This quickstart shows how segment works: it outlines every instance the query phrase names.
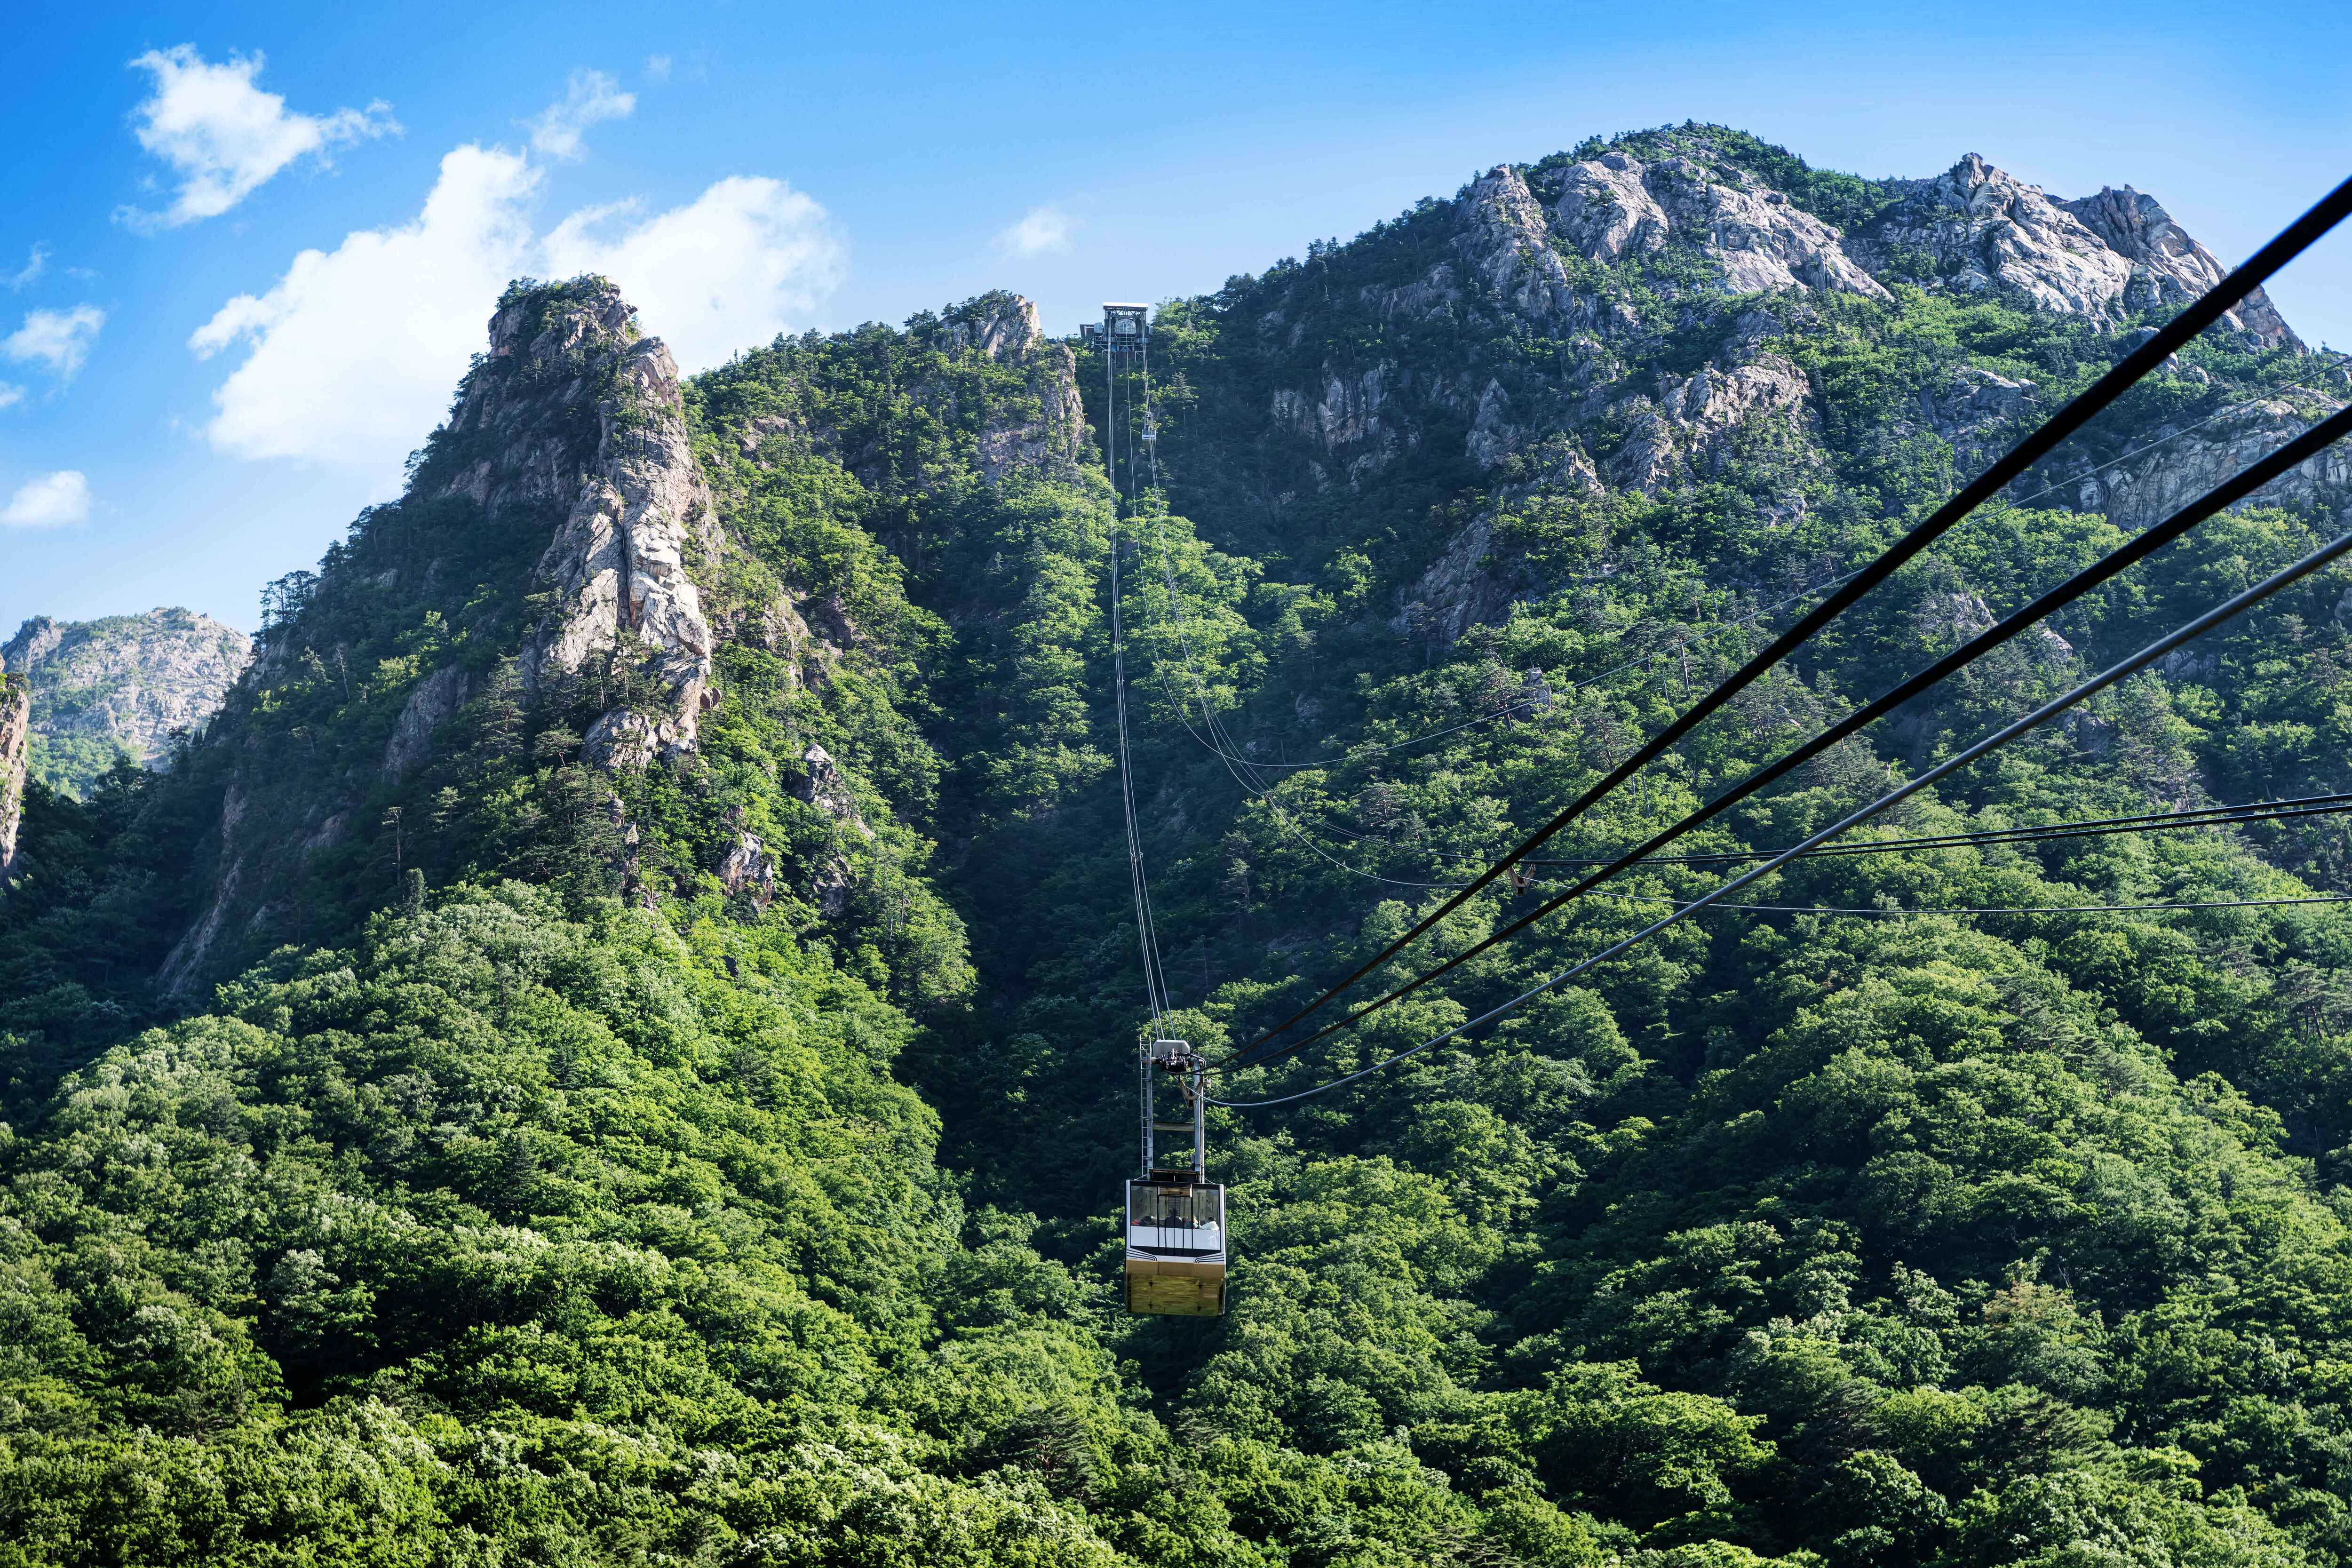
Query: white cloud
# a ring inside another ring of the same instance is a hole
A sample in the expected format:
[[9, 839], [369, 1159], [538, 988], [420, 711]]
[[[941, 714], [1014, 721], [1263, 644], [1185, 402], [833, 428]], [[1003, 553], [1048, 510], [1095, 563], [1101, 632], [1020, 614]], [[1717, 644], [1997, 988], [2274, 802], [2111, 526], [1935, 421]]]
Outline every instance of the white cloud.
[[651, 55], [645, 61], [644, 73], [648, 79], [659, 83], [667, 82], [671, 78], [673, 64], [671, 57], [665, 55]]
[[0, 342], [0, 353], [19, 363], [38, 362], [62, 379], [70, 379], [85, 363], [89, 348], [106, 321], [105, 311], [85, 303], [65, 311], [44, 309], [28, 311], [20, 329]]
[[13, 273], [0, 274], [0, 286], [4, 286], [11, 291], [20, 290], [38, 279], [45, 273], [48, 254], [45, 247], [36, 244], [31, 248], [27, 262], [24, 268]]
[[90, 494], [85, 475], [77, 469], [54, 472], [22, 485], [0, 511], [0, 526], [44, 528], [79, 524], [87, 521], [90, 508]]
[[26, 388], [19, 384], [0, 382], [0, 410], [23, 402], [26, 395]]
[[768, 178], [733, 177], [711, 184], [697, 201], [614, 235], [613, 223], [634, 208], [626, 205], [587, 209], [564, 220], [547, 237], [543, 252], [551, 276], [596, 271], [613, 279], [637, 310], [647, 330], [664, 338], [682, 369], [689, 372], [720, 363], [737, 350], [764, 343], [813, 310], [816, 300], [837, 283], [845, 268], [845, 252], [820, 205], [783, 182]]
[[398, 133], [401, 129], [380, 100], [362, 110], [346, 108], [322, 117], [288, 111], [283, 96], [260, 90], [253, 83], [264, 62], [260, 53], [212, 64], [185, 44], [165, 50], [152, 50], [129, 63], [153, 74], [154, 93], [134, 111], [135, 133], [142, 146], [176, 170], [183, 179], [171, 207], [158, 213], [126, 207], [117, 212], [117, 219], [142, 231], [171, 227], [222, 214], [296, 160], [308, 156], [324, 163], [333, 148], [363, 139]]
[[991, 247], [998, 255], [1024, 258], [1047, 253], [1068, 252], [1074, 233], [1083, 223], [1048, 205], [1033, 208], [1022, 219], [995, 235]]
[[841, 273], [842, 251], [819, 205], [778, 180], [733, 177], [712, 185], [696, 202], [631, 225], [632, 205], [585, 209], [536, 237], [530, 210], [541, 177], [522, 155], [467, 145], [449, 153], [421, 216], [404, 227], [352, 233], [333, 252], [303, 251], [272, 289], [227, 300], [188, 341], [200, 358], [247, 344], [247, 354], [216, 390], [205, 436], [215, 448], [242, 458], [294, 458], [373, 474], [390, 489], [406, 455], [444, 416], [450, 392], [480, 346], [494, 300], [511, 278], [600, 272], [617, 281], [648, 331], [662, 336], [687, 370], [721, 362], [733, 351], [766, 342], [807, 312]]
[[569, 78], [564, 97], [525, 123], [531, 132], [532, 146], [551, 157], [567, 160], [580, 157], [584, 150], [583, 133], [589, 126], [605, 121], [625, 118], [633, 112], [635, 95], [621, 90], [614, 78], [601, 71], [577, 68]]
[[452, 385], [480, 342], [493, 302], [509, 279], [529, 269], [531, 235], [525, 205], [539, 177], [517, 154], [467, 145], [447, 153], [420, 216], [404, 227], [352, 232], [334, 251], [303, 250], [268, 294], [231, 299], [189, 341], [203, 358], [250, 339], [251, 352], [214, 394], [215, 411], [205, 432], [215, 447], [239, 458], [300, 458], [378, 473], [397, 473], [400, 460], [440, 420]]

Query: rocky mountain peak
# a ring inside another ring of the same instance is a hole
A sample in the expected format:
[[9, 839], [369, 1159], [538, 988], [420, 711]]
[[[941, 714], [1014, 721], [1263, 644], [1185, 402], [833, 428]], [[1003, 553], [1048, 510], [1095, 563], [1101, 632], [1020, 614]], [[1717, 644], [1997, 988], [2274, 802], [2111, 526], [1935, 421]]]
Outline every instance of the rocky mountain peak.
[[[2123, 299], [2132, 308], [2184, 303], [2218, 283], [2228, 271], [2211, 252], [2179, 227], [2156, 198], [2128, 186], [2105, 187], [2093, 195], [2062, 205], [2114, 251], [2134, 265]], [[2305, 347], [2259, 288], [2222, 320], [2226, 329], [2248, 334], [2259, 347]]]
[[1611, 262], [1680, 242], [1720, 264], [1726, 289], [1735, 293], [1821, 289], [1886, 299], [1885, 289], [1845, 253], [1842, 230], [1798, 206], [1789, 196], [1740, 170], [1716, 168], [1682, 154], [1645, 163], [1619, 149], [1612, 149], [1568, 169], [1552, 216], [1553, 228], [1575, 248], [1594, 261]]
[[469, 496], [497, 522], [518, 509], [561, 517], [532, 576], [548, 606], [519, 665], [527, 688], [608, 658], [631, 664], [666, 691], [665, 700], [607, 711], [587, 733], [588, 754], [602, 765], [641, 767], [656, 756], [692, 749], [710, 668], [711, 634], [686, 563], [689, 551], [716, 544], [710, 496], [688, 440], [677, 369], [662, 341], [638, 333], [634, 311], [608, 279], [589, 278], [509, 293], [489, 322], [489, 357], [478, 364], [442, 439], [466, 458], [434, 493]]
[[2132, 275], [2132, 265], [2072, 213], [2043, 193], [1969, 153], [1938, 176], [1910, 183], [1898, 203], [1871, 230], [1864, 253], [1876, 270], [1908, 271], [1922, 285], [1979, 294], [2002, 289], [2022, 295], [2038, 309], [2109, 321]]
[[1002, 362], [1022, 358], [1045, 340], [1036, 304], [1021, 295], [999, 290], [980, 296], [947, 312], [941, 319], [940, 333], [941, 346], [953, 349], [976, 348], [990, 359]]
[[1461, 201], [1465, 225], [1458, 245], [1476, 276], [1520, 313], [1536, 317], [1554, 316], [1569, 310], [1570, 289], [1564, 267], [1549, 247], [1546, 214], [1520, 172], [1511, 165], [1499, 165], [1468, 187]]
[[[1856, 242], [1855, 254], [1874, 270], [1895, 274], [1929, 289], [1974, 293], [2011, 290], [2042, 310], [2084, 316], [2104, 326], [2116, 325], [2137, 310], [2187, 302], [2217, 282], [2228, 269], [2179, 226], [2156, 199], [2125, 185], [2072, 202], [2054, 198], [1970, 152], [1937, 177], [1906, 184], [1900, 200]], [[2247, 333], [2256, 348], [2303, 347], [2263, 291], [2257, 290], [2221, 323], [2226, 330]]]
[[50, 785], [79, 795], [121, 753], [152, 768], [168, 761], [175, 734], [201, 730], [252, 657], [251, 640], [242, 631], [184, 608], [158, 608], [141, 615], [111, 616], [87, 622], [62, 622], [48, 616], [30, 617], [0, 649], [0, 668], [27, 676], [32, 698], [31, 731], [37, 741], [33, 774]]

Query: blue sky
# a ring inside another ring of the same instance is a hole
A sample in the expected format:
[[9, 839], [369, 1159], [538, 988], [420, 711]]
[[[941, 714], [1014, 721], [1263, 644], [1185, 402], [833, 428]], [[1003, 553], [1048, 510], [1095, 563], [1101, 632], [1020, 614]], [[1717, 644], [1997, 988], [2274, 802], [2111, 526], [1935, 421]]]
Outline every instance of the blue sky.
[[[361, 507], [396, 494], [402, 459], [435, 422], [509, 271], [612, 270], [690, 368], [786, 330], [891, 321], [1000, 285], [1031, 294], [1063, 331], [1108, 298], [1164, 300], [1358, 231], [1499, 161], [1536, 158], [1591, 135], [1693, 118], [1739, 125], [1826, 165], [1873, 174], [1932, 174], [1969, 150], [2065, 196], [2126, 182], [2151, 193], [2227, 263], [2241, 258], [2352, 167], [2352, 8], [2339, 5], [1597, 5], [1205, 4], [1181, 7], [580, 4], [555, 5], [34, 5], [17, 13], [0, 189], [0, 637], [35, 612], [78, 618], [178, 603], [251, 628], [262, 583], [313, 561]], [[2352, 240], [2333, 238], [2272, 289], [2306, 339], [2352, 345]]]

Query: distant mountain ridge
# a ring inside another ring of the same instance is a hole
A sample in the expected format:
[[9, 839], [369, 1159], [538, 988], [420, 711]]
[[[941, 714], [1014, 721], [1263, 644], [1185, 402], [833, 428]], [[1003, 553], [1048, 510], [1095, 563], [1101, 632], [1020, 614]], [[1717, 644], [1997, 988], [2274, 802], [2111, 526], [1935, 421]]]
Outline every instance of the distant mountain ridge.
[[118, 752], [152, 769], [166, 764], [175, 735], [196, 731], [209, 720], [251, 658], [251, 640], [240, 630], [183, 608], [162, 608], [78, 623], [32, 616], [0, 648], [0, 669], [26, 677], [32, 694], [30, 777], [79, 796], [113, 763]]

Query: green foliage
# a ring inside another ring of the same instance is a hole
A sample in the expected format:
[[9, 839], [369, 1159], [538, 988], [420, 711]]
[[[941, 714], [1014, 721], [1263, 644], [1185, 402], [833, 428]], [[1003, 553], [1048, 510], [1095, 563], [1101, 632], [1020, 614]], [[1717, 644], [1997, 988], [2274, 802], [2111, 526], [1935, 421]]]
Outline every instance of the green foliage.
[[[421, 499], [469, 456], [462, 432], [419, 454], [419, 488], [274, 592], [267, 655], [221, 721], [263, 786], [231, 800], [225, 743], [27, 802], [24, 876], [0, 904], [0, 1563], [373, 1561], [1875, 1568], [2013, 1563], [2340, 1564], [2352, 1557], [2352, 918], [2327, 905], [2110, 913], [1938, 913], [2352, 892], [2343, 820], [1801, 861], [1493, 1025], [1332, 1096], [1212, 1120], [1235, 1233], [1228, 1317], [1133, 1321], [1117, 1310], [1113, 1194], [1132, 1160], [1137, 935], [1118, 780], [1108, 598], [1116, 563], [1142, 851], [1177, 1033], [1223, 1054], [1362, 963], [1787, 624], [1770, 606], [1843, 573], [1943, 498], [1976, 457], [1923, 426], [1920, 401], [1971, 364], [2030, 383], [2047, 407], [2113, 363], [2113, 337], [1993, 298], [1729, 299], [1701, 256], [1562, 264], [1576, 298], [1630, 321], [1611, 373], [1653, 395], [1746, 333], [1804, 374], [1805, 421], [1747, 426], [1649, 490], [1582, 481], [1641, 435], [1631, 412], [1577, 414], [1560, 354], [1473, 279], [1420, 315], [1383, 305], [1455, 256], [1450, 207], [1439, 202], [1158, 314], [1163, 491], [1116, 504], [1068, 400], [1102, 384], [1092, 350], [1004, 343], [1009, 298], [752, 351], [689, 386], [690, 428], [723, 525], [693, 563], [720, 642], [697, 753], [632, 774], [582, 761], [584, 727], [638, 689], [635, 649], [527, 691], [513, 671], [541, 528], [489, 529], [464, 494]], [[1379, 982], [1483, 938], [1583, 863], [1635, 842], [2121, 541], [2051, 482], [2285, 378], [2276, 359], [2201, 343], [2007, 503], [1986, 508], [1547, 849], [1539, 887], [1475, 900]], [[1855, 836], [1970, 829], [2346, 787], [2352, 638], [2331, 572]], [[2315, 544], [2331, 522], [2272, 506], [2226, 515], [1681, 846], [1727, 855], [1783, 846]], [[1721, 868], [1670, 861], [1624, 878], [1350, 1029], [1220, 1080], [1240, 1100], [1302, 1090], [1480, 1016], [1721, 880]], [[1412, 439], [1334, 456], [1277, 399], [1381, 368], [1390, 387], [1494, 384], [1541, 438], [1482, 470], [1459, 410], [1395, 394]], [[1849, 227], [1890, 195], [1720, 127], [1681, 126], [1616, 144], [1748, 171]], [[235, 976], [199, 1002], [161, 998], [145, 981], [223, 884], [224, 819], [272, 900], [237, 916]], [[397, 777], [382, 759], [424, 681], [457, 669], [466, 697]], [[1487, 595], [1463, 619], [1412, 613], [1439, 578]], [[561, 315], [574, 286], [519, 285], [501, 307]]]

